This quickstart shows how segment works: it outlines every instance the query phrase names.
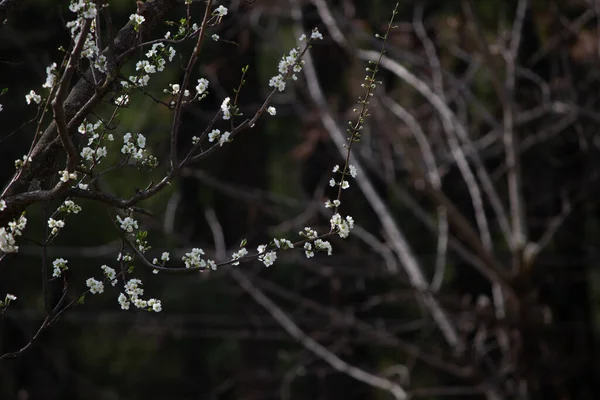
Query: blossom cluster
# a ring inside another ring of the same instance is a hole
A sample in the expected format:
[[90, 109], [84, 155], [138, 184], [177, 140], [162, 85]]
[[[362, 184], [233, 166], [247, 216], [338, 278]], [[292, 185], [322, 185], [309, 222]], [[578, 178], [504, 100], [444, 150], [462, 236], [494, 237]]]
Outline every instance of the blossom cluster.
[[102, 281], [99, 281], [93, 278], [88, 278], [86, 281], [86, 286], [91, 290], [89, 291], [93, 294], [100, 294], [104, 292], [104, 285]]
[[149, 152], [146, 148], [146, 139], [144, 135], [140, 133], [133, 135], [130, 133], [126, 133], [123, 138], [124, 144], [121, 149], [121, 153], [127, 156], [134, 163], [139, 163], [140, 165], [147, 166], [151, 168], [155, 167], [159, 164], [157, 158], [151, 154]]
[[182, 258], [186, 268], [196, 268], [205, 269], [209, 268], [216, 271], [217, 267], [215, 261], [208, 259], [204, 259], [205, 252], [199, 248], [193, 248], [190, 252], [186, 253]]
[[23, 214], [18, 219], [9, 223], [8, 230], [5, 226], [0, 228], [0, 250], [4, 253], [14, 253], [18, 251], [18, 247], [16, 244], [16, 237], [21, 236], [22, 232], [25, 228], [27, 223], [27, 219]]
[[[100, 50], [97, 45], [96, 36], [96, 16], [98, 11], [96, 6], [96, 2], [92, 0], [72, 0], [69, 6], [70, 11], [76, 13], [77, 17], [74, 21], [70, 21], [66, 25], [70, 30], [72, 39], [76, 43], [79, 41], [85, 20], [90, 20], [90, 27], [86, 37], [85, 36], [83, 46], [80, 57], [89, 59], [95, 69], [103, 73], [107, 73], [107, 59], [105, 55], [100, 54]], [[47, 77], [46, 84], [54, 83], [56, 72], [52, 65], [47, 68]]]
[[61, 182], [67, 182], [70, 180], [75, 180], [79, 177], [78, 176], [77, 172], [70, 172], [67, 170], [61, 170], [63, 171], [59, 171], [60, 179]]
[[[91, 294], [100, 294], [104, 292], [104, 282], [91, 277], [86, 280], [86, 285], [89, 289]], [[112, 286], [116, 286], [117, 282], [116, 275], [116, 271], [112, 268], [102, 264], [101, 268], [104, 275], [106, 279], [110, 282]]]
[[176, 54], [176, 50], [171, 46], [166, 47], [164, 44], [159, 42], [160, 43], [154, 43], [151, 47], [145, 54], [147, 60], [141, 60], [136, 63], [136, 71], [139, 71], [137, 75], [128, 76], [128, 80], [122, 80], [121, 85], [125, 92], [121, 97], [117, 98], [117, 105], [122, 106], [126, 105], [129, 100], [128, 94], [134, 87], [144, 87], [148, 85], [150, 80], [150, 75], [155, 73], [164, 71], [167, 61], [172, 62]]
[[47, 223], [49, 228], [51, 229], [51, 235], [56, 235], [60, 229], [64, 228], [65, 224], [65, 219], [55, 219], [58, 213], [73, 214], [77, 214], [81, 211], [81, 207], [73, 201], [68, 199], [60, 206], [58, 208], [54, 214], [49, 218]]
[[51, 235], [56, 235], [60, 229], [62, 229], [65, 225], [65, 224], [64, 220], [56, 220], [53, 218], [49, 218], [48, 221], [48, 226], [51, 230]]
[[96, 2], [89, 0], [72, 0], [69, 6], [69, 10], [73, 12], [84, 18], [88, 19], [92, 19], [96, 17], [97, 13]]
[[[299, 48], [292, 48], [288, 54], [283, 56], [278, 65], [278, 74], [270, 78], [269, 82], [269, 86], [277, 89], [281, 92], [285, 90], [286, 86], [286, 80], [291, 77], [292, 80], [297, 80], [296, 73], [300, 72], [305, 62], [300, 57], [301, 53]], [[311, 40], [316, 39], [323, 39], [322, 35], [315, 27], [311, 34]], [[306, 41], [306, 35], [302, 34], [299, 39], [301, 41]]]
[[67, 267], [68, 260], [66, 260], [62, 258], [58, 258], [53, 261], [53, 277], [60, 277], [64, 271], [68, 270], [68, 265]]
[[[177, 53], [174, 48], [159, 42], [153, 44], [135, 65], [136, 74], [120, 81], [121, 90], [113, 101], [117, 107], [126, 107], [130, 100], [130, 94], [134, 89], [148, 86], [151, 75], [164, 71], [167, 62], [172, 62]], [[96, 2], [92, 0], [71, 0], [69, 9], [77, 15], [77, 19], [67, 24], [74, 42], [78, 42], [85, 26], [89, 26], [80, 58], [88, 58], [93, 71], [108, 72], [107, 60], [96, 44]], [[344, 218], [336, 211], [340, 203], [339, 194], [337, 199], [327, 201], [326, 207], [336, 208], [330, 222], [332, 231], [320, 237], [316, 230], [307, 227], [299, 233], [304, 238], [296, 247], [301, 247], [307, 258], [313, 257], [317, 251], [332, 255], [332, 244], [322, 238], [327, 235], [336, 234], [343, 238], [347, 238], [354, 225], [354, 220], [349, 216]], [[101, 121], [94, 123], [83, 121], [78, 130], [85, 137], [79, 153], [84, 164], [93, 167], [107, 157], [108, 152], [105, 140], [114, 141], [114, 134], [108, 134]], [[161, 301], [153, 298], [145, 301], [142, 280], [135, 278], [128, 279], [123, 274], [124, 290], [117, 298], [122, 310], [129, 310], [131, 306], [149, 311], [160, 312], [162, 308]], [[297, 80], [297, 73], [301, 72], [304, 64], [302, 57], [304, 53], [300, 48], [293, 48], [279, 60], [278, 74], [270, 78], [268, 85], [275, 91], [285, 91], [287, 79]], [[138, 165], [155, 167], [159, 161], [147, 151], [146, 137], [142, 134], [124, 133], [121, 151], [125, 160]], [[121, 230], [129, 234], [135, 234], [135, 246], [132, 250], [142, 258], [150, 247], [146, 239], [147, 232], [139, 231], [139, 225], [130, 212], [127, 216], [116, 215], [116, 221]], [[185, 102], [203, 99], [207, 94], [209, 82], [206, 78], [199, 78], [193, 94], [179, 83], [172, 83], [163, 91], [171, 97], [171, 109], [176, 97]], [[294, 249], [296, 244], [286, 238], [275, 238], [268, 244], [260, 244], [254, 256], [267, 267], [274, 265], [279, 251]], [[26, 218], [22, 218], [0, 231], [0, 250], [7, 252], [17, 251], [15, 236], [19, 236], [26, 223]], [[204, 250], [195, 247], [181, 258], [186, 268], [217, 269], [216, 261], [206, 258]], [[91, 294], [100, 294], [104, 292], [106, 281], [115, 287], [118, 283], [116, 270], [102, 264], [103, 279], [88, 278], [85, 283]], [[57, 216], [58, 212], [77, 214], [82, 208], [70, 200], [66, 200], [46, 222], [54, 236], [65, 226], [65, 221]], [[332, 172], [342, 174], [340, 179], [331, 178], [330, 185], [346, 189], [350, 186], [346, 176], [356, 178], [357, 170], [354, 165], [347, 165], [342, 169], [336, 165]], [[240, 113], [236, 103], [226, 96], [220, 107], [220, 115], [223, 120], [230, 120]], [[176, 40], [198, 34], [199, 28], [195, 23], [190, 26], [189, 20], [181, 19], [179, 25], [179, 32], [172, 38]], [[46, 68], [46, 81], [41, 87], [52, 90], [56, 86], [60, 69], [55, 62]], [[231, 141], [231, 132], [214, 129], [208, 135], [208, 142], [221, 145]], [[68, 268], [68, 260], [58, 258], [53, 261], [53, 277], [60, 277]], [[231, 259], [233, 266], [249, 255], [244, 240], [239, 250], [233, 253]], [[153, 258], [156, 274], [170, 259], [170, 254], [164, 251], [159, 258]], [[129, 19], [135, 30], [139, 30], [146, 20], [141, 14], [132, 14]], [[229, 13], [226, 7], [218, 6], [212, 13], [212, 22], [217, 22]], [[28, 104], [40, 104], [43, 98], [32, 90], [25, 97]], [[78, 179], [77, 172], [59, 171], [61, 182]], [[315, 28], [308, 39], [307, 48], [312, 40], [323, 40], [322, 34]], [[134, 260], [133, 255], [120, 253], [117, 260], [128, 263]], [[269, 106], [260, 110], [274, 116], [278, 113], [275, 107]], [[2, 199], [0, 203], [0, 211], [7, 206]], [[307, 42], [307, 36], [303, 34], [298, 40]], [[201, 138], [193, 137], [192, 142], [197, 145]], [[218, 35], [212, 34], [213, 41], [221, 40]], [[171, 33], [167, 32], [164, 39], [171, 40]], [[32, 159], [23, 158], [21, 166]], [[88, 188], [81, 180], [78, 187]], [[129, 266], [131, 272], [134, 266]]]
[[134, 229], [138, 229], [138, 223], [136, 220], [129, 216], [124, 218], [121, 218], [121, 216], [117, 215], [117, 221], [120, 225], [121, 229], [129, 233], [132, 233]]
[[69, 200], [65, 200], [63, 204], [58, 208], [58, 211], [67, 213], [68, 214], [77, 214], [81, 211], [81, 207], [73, 201], [68, 199]]
[[23, 159], [19, 159], [15, 160], [15, 167], [17, 170], [22, 168], [29, 163], [33, 162], [32, 161], [32, 158], [26, 155], [25, 155], [21, 158]]
[[[347, 170], [342, 171], [339, 165], [335, 165], [332, 171], [334, 173], [340, 173], [342, 176], [339, 181], [334, 178], [330, 178], [329, 185], [332, 187], [338, 186], [342, 189], [348, 189], [350, 186], [349, 182], [344, 177], [348, 175], [355, 179], [358, 173], [355, 165], [349, 164]], [[332, 201], [328, 199], [325, 203], [325, 208], [336, 208], [340, 206], [341, 202], [339, 198]]]
[[102, 265], [101, 268], [105, 277], [109, 280], [112, 286], [115, 286], [117, 283], [116, 275], [116, 271], [112, 268], [107, 266], [108, 265]]
[[267, 251], [268, 246], [266, 245], [260, 245], [256, 248], [259, 254], [257, 259], [262, 262], [267, 267], [273, 265], [277, 258], [277, 255], [275, 251]]
[[148, 311], [158, 312], [162, 311], [162, 305], [160, 300], [152, 298], [148, 300], [144, 300], [140, 297], [143, 296], [144, 290], [142, 287], [142, 280], [134, 278], [125, 283], [125, 293], [119, 293], [118, 302], [123, 310], [129, 310], [131, 303], [137, 308], [144, 309]]
[[[223, 133], [218, 129], [214, 129], [208, 134], [209, 142], [213, 142], [218, 141], [219, 145], [222, 146], [226, 143], [232, 140], [230, 138], [231, 133], [227, 131], [223, 132]], [[198, 138], [194, 137], [192, 142], [197, 142]]]
[[[244, 247], [243, 247], [239, 250], [237, 251], [232, 254], [232, 260], [238, 260], [248, 255], [248, 252], [246, 248]], [[235, 266], [239, 265], [239, 261], [236, 261], [231, 264]]]
[[[152, 262], [155, 265], [159, 265], [163, 267], [165, 266], [166, 262], [168, 262], [170, 259], [170, 254], [167, 252], [163, 252], [161, 255], [160, 262], [158, 258], [154, 258]], [[158, 269], [154, 269], [153, 272], [154, 274], [158, 274], [159, 270]]]
[[0, 308], [3, 308], [8, 307], [8, 306], [12, 300], [13, 301], [17, 300], [17, 296], [16, 296], [13, 294], [7, 293], [5, 296], [4, 302], [0, 300]]
[[40, 104], [42, 100], [42, 97], [39, 95], [33, 90], [31, 90], [25, 97], [26, 101], [28, 105], [32, 103]]
[[348, 215], [344, 220], [338, 212], [331, 217], [330, 222], [332, 231], [336, 232], [342, 238], [348, 237], [350, 231], [354, 226], [354, 221], [352, 217]]

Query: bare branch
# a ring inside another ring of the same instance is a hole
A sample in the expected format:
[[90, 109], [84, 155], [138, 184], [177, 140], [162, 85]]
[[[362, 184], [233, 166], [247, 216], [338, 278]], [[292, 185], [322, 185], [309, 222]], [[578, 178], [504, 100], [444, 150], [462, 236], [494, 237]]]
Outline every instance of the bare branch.
[[213, 0], [207, 0], [204, 15], [196, 45], [191, 55], [184, 73], [184, 77], [181, 87], [181, 94], [178, 98], [175, 108], [171, 131], [171, 142], [170, 155], [171, 169], [176, 168], [178, 163], [177, 158], [177, 142], [179, 127], [181, 120], [181, 115], [183, 104], [185, 90], [187, 89], [192, 72], [192, 70], [199, 56], [200, 52], [205, 36], [205, 31], [210, 17]]
[[389, 392], [398, 400], [408, 399], [406, 391], [398, 385], [389, 380], [365, 371], [350, 364], [341, 359], [307, 335], [298, 327], [290, 317], [286, 314], [270, 299], [248, 279], [244, 273], [237, 269], [231, 269], [231, 275], [246, 292], [259, 304], [266, 309], [285, 331], [301, 343], [304, 347], [323, 360], [339, 372], [344, 373], [357, 380], [376, 388]]
[[[472, 229], [470, 224], [455, 206], [448, 200], [444, 194], [432, 187], [428, 180], [425, 178], [426, 188], [434, 199], [438, 204], [445, 205], [448, 211], [449, 220], [456, 228], [461, 236], [466, 240], [476, 253], [487, 265], [488, 269], [481, 271], [492, 282], [496, 280], [505, 281], [502, 277], [505, 273], [503, 268], [498, 262], [488, 249], [484, 247], [478, 234]], [[381, 65], [392, 72], [412, 86], [431, 102], [443, 118], [448, 120], [451, 124], [454, 118], [452, 112], [440, 97], [431, 91], [427, 85], [407, 70], [401, 65], [395, 62], [388, 57], [384, 56], [381, 61]], [[363, 50], [359, 50], [359, 56], [361, 59], [372, 60], [376, 57], [376, 52]], [[454, 120], [456, 131], [467, 137], [466, 129], [458, 121]], [[491, 186], [491, 181], [486, 173], [487, 181]], [[486, 181], [482, 180], [484, 186]]]
[[[406, 238], [395, 222], [386, 204], [377, 193], [368, 178], [360, 161], [350, 155], [351, 163], [356, 167], [357, 173], [356, 181], [362, 192], [381, 222], [383, 228], [392, 241], [392, 245], [400, 260], [411, 282], [419, 292], [424, 294], [420, 297], [427, 306], [448, 344], [459, 351], [463, 348], [453, 325], [444, 311], [430, 293], [425, 293], [429, 286]], [[307, 52], [304, 58], [305, 64], [303, 71], [307, 81], [309, 92], [316, 106], [320, 111], [319, 116], [341, 155], [345, 157], [347, 152], [346, 145], [346, 136], [332, 116], [318, 81], [310, 52]], [[302, 32], [300, 22], [302, 17], [300, 8], [295, 0], [291, 0], [292, 6], [292, 16], [296, 22], [295, 31], [298, 38]]]

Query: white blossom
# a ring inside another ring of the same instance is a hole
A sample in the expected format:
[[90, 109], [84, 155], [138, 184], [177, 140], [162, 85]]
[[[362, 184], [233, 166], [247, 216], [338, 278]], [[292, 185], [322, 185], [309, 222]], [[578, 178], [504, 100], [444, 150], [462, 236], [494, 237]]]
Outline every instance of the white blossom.
[[211, 260], [207, 260], [206, 262], [207, 264], [207, 268], [209, 268], [213, 270], [215, 270], [217, 269], [217, 265], [215, 261]]
[[136, 299], [131, 299], [133, 300], [133, 304], [138, 308], [145, 308], [148, 306], [147, 301], [139, 298], [134, 298]]
[[138, 14], [131, 14], [129, 18], [130, 21], [136, 26], [138, 26], [142, 24], [145, 20], [146, 19], [142, 16]]
[[[246, 248], [242, 248], [236, 252], [232, 254], [232, 260], [237, 260], [244, 257], [248, 254], [248, 252]], [[239, 265], [239, 262], [233, 262], [232, 265]]]
[[205, 260], [201, 257], [206, 254], [202, 249], [198, 248], [193, 248], [191, 252], [186, 253], [182, 258], [182, 260], [187, 268], [206, 268], [207, 265]]
[[269, 87], [274, 87], [278, 89], [281, 92], [285, 90], [286, 84], [282, 75], [277, 75], [269, 79]]
[[98, 147], [96, 150], [96, 158], [99, 159], [107, 156], [107, 150], [105, 146], [101, 147]]
[[349, 167], [349, 172], [352, 178], [356, 178], [357, 174], [357, 169], [354, 165], [350, 164]]
[[230, 132], [226, 131], [221, 136], [219, 140], [219, 145], [222, 147], [224, 143], [229, 142]]
[[94, 156], [94, 152], [92, 148], [90, 147], [84, 147], [81, 152], [80, 154], [83, 159], [87, 161], [92, 161]]
[[141, 133], [137, 135], [137, 143], [138, 147], [144, 149], [146, 145], [146, 139]]
[[300, 235], [305, 237], [308, 239], [315, 239], [319, 236], [318, 235], [317, 231], [309, 227], [305, 227], [304, 230], [299, 232]]
[[276, 108], [272, 106], [270, 106], [267, 108], [267, 112], [271, 115], [273, 116], [276, 115]]
[[64, 221], [62, 220], [56, 220], [52, 218], [49, 218], [48, 223], [48, 227], [52, 229], [51, 233], [54, 235], [58, 233], [58, 230], [64, 227], [65, 225]]
[[351, 229], [354, 227], [354, 221], [352, 217], [351, 216], [347, 216], [346, 219], [346, 221]]
[[329, 241], [325, 241], [320, 239], [316, 239], [314, 243], [316, 249], [322, 250], [326, 250], [329, 256], [333, 255], [332, 254], [332, 247]]
[[339, 207], [341, 203], [340, 200], [336, 199], [332, 201], [331, 200], [327, 200], [325, 203], [325, 207], [327, 208], [330, 208]]
[[36, 103], [36, 104], [40, 104], [41, 102], [41, 96], [37, 94], [36, 93], [34, 90], [32, 90], [25, 96], [27, 104], [31, 104], [32, 101]]
[[274, 263], [277, 258], [276, 252], [274, 251], [266, 252], [267, 248], [267, 245], [259, 245], [256, 250], [260, 253], [258, 257], [258, 260], [263, 262], [263, 264], [267, 267], [268, 267], [274, 264]]
[[286, 249], [290, 249], [294, 248], [294, 246], [292, 242], [290, 240], [286, 239], [279, 239], [275, 238], [274, 241], [275, 244], [277, 248]]
[[56, 77], [56, 71], [57, 65], [55, 62], [46, 68], [47, 78], [46, 76], [46, 81], [42, 86], [43, 88], [47, 88], [49, 89], [53, 87], [55, 83]]
[[272, 251], [267, 253], [263, 256], [259, 257], [259, 261], [260, 260], [263, 262], [266, 267], [268, 267], [274, 264], [274, 263], [277, 258], [276, 252]]
[[53, 277], [60, 277], [63, 271], [69, 270], [67, 265], [68, 261], [62, 258], [58, 258], [53, 261]]
[[219, 129], [214, 129], [208, 134], [209, 142], [212, 142], [218, 140], [220, 137], [221, 133]]
[[152, 308], [152, 311], [156, 312], [160, 312], [162, 310], [162, 306], [161, 301], [153, 298], [152, 298], [147, 301], [147, 306]]
[[332, 230], [336, 231], [341, 238], [345, 238], [349, 235], [350, 229], [352, 229], [354, 225], [354, 221], [352, 217], [348, 216], [344, 220], [339, 213], [333, 215], [330, 220]]
[[221, 17], [225, 16], [228, 12], [228, 9], [222, 5], [218, 6], [213, 12], [213, 14], [218, 16]]
[[61, 176], [60, 181], [64, 182], [68, 182], [69, 180], [73, 180], [77, 179], [77, 174], [78, 173], [74, 172], [71, 173], [66, 170], [62, 170], [64, 171], [59, 171], [59, 173]]
[[[107, 73], [108, 72], [107, 59], [105, 55], [101, 54], [96, 57], [96, 58], [93, 63], [94, 67], [99, 71], [103, 73]], [[96, 50], [95, 52], [96, 54], [100, 51]]]
[[16, 240], [14, 235], [3, 226], [0, 230], [0, 250], [5, 253], [13, 253], [18, 251], [18, 246], [16, 246]]
[[311, 244], [307, 242], [304, 246], [306, 258], [310, 258], [314, 256], [314, 252], [312, 250], [312, 246]]
[[122, 106], [120, 107], [127, 105], [129, 102], [129, 96], [125, 94], [123, 95], [121, 95], [116, 98], [114, 103], [118, 106]]
[[200, 78], [199, 80], [198, 78], [198, 83], [195, 89], [198, 95], [201, 95], [207, 91], [209, 85], [209, 81], [208, 80], [204, 78]]
[[169, 61], [171, 62], [176, 54], [176, 50], [172, 47], [170, 47], [167, 49]]
[[0, 211], [2, 211], [6, 209], [6, 204], [5, 200], [0, 200]]
[[126, 282], [124, 286], [125, 290], [125, 292], [129, 297], [132, 300], [139, 298], [139, 296], [143, 296], [144, 291], [142, 287], [141, 289], [142, 283], [141, 279], [133, 278]]
[[223, 114], [223, 120], [228, 120], [231, 118], [230, 103], [230, 98], [228, 97], [226, 97], [223, 101], [220, 108]]
[[126, 295], [122, 293], [121, 292], [118, 298], [118, 301], [121, 306], [121, 309], [124, 310], [129, 310], [130, 302]]
[[71, 200], [65, 200], [65, 201], [58, 209], [58, 211], [75, 214], [77, 214], [81, 211], [81, 207]]
[[22, 231], [26, 228], [27, 220], [24, 215], [21, 215], [18, 220], [9, 222], [8, 229], [4, 227], [0, 228], [0, 251], [7, 253], [14, 253], [18, 251], [18, 246], [16, 246], [16, 237], [22, 235]]
[[104, 292], [104, 283], [93, 278], [88, 278], [86, 281], [86, 286], [90, 288], [90, 292], [93, 294], [100, 294]]
[[121, 218], [118, 214], [117, 216], [117, 220], [120, 224], [121, 229], [129, 233], [132, 233], [134, 229], [138, 229], [138, 224], [136, 220], [131, 217]]
[[18, 251], [18, 246], [16, 246], [16, 237], [22, 235], [22, 231], [26, 228], [27, 220], [24, 215], [21, 215], [18, 220], [9, 222], [8, 229], [4, 227], [0, 228], [0, 251], [7, 253], [13, 253]]
[[102, 265], [101, 268], [106, 278], [111, 281], [111, 285], [114, 286], [117, 284], [116, 273], [116, 272], [113, 268], [109, 267], [106, 265]]
[[323, 40], [323, 37], [321, 33], [319, 32], [317, 28], [314, 28], [311, 34], [311, 39], [318, 39]]

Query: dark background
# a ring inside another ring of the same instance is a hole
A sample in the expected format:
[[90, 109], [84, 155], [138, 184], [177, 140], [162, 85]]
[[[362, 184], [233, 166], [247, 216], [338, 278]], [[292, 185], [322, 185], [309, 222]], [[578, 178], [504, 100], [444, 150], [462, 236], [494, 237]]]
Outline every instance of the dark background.
[[[599, 271], [598, 189], [600, 106], [600, 3], [581, 0], [531, 0], [523, 24], [514, 102], [528, 233], [538, 241], [568, 200], [572, 209], [540, 256], [510, 279], [523, 304], [521, 313], [508, 321], [497, 320], [482, 299], [491, 297], [490, 284], [451, 249], [448, 254], [444, 284], [436, 295], [469, 345], [464, 354], [456, 355], [449, 349], [398, 264], [396, 272], [361, 236], [332, 240], [335, 255], [306, 259], [300, 251], [281, 254], [271, 269], [250, 261], [238, 267], [310, 336], [351, 364], [387, 377], [412, 391], [416, 398], [481, 398], [485, 382], [498, 386], [503, 398], [582, 400], [599, 398], [597, 363]], [[146, 296], [161, 298], [164, 310], [158, 314], [119, 310], [117, 288], [107, 287], [104, 295], [90, 296], [43, 332], [32, 348], [15, 359], [0, 360], [0, 399], [386, 399], [392, 397], [336, 371], [293, 339], [230, 276], [228, 267], [215, 272], [172, 276], [136, 269], [145, 284]], [[318, 207], [327, 196], [331, 167], [343, 163], [322, 125], [302, 79], [274, 100], [278, 115], [262, 117], [259, 123], [192, 169], [167, 190], [144, 203], [156, 216], [141, 219], [155, 252], [171, 251], [175, 263], [190, 245], [214, 249], [213, 235], [206, 218], [214, 213], [221, 223], [228, 248], [234, 249], [244, 237], [252, 248], [274, 236], [294, 237], [306, 224], [327, 231], [329, 218]], [[387, 54], [429, 84], [433, 70], [414, 24], [422, 12], [424, 27], [442, 62], [448, 104], [465, 124], [504, 204], [508, 204], [502, 138], [502, 105], [490, 80], [495, 71], [504, 74], [503, 60], [496, 52], [485, 58], [462, 1], [401, 1]], [[280, 56], [295, 44], [287, 1], [235, 2], [221, 24], [210, 31], [240, 45], [207, 41], [192, 80], [205, 76], [211, 80], [210, 96], [184, 113], [180, 145], [183, 150], [238, 85], [243, 65], [250, 67], [240, 99], [241, 109], [247, 116], [261, 104]], [[0, 182], [8, 182], [14, 171], [14, 161], [27, 152], [35, 127], [35, 111], [23, 98], [33, 88], [40, 94], [46, 67], [63, 56], [57, 47], [68, 46], [69, 36], [63, 25], [72, 18], [66, 6], [53, 1], [29, 0], [0, 27], [0, 87], [9, 89], [0, 99]], [[428, 279], [434, 276], [436, 237], [415, 210], [435, 220], [436, 205], [414, 184], [398, 142], [414, 147], [409, 130], [376, 102], [356, 152], [414, 250]], [[366, 64], [355, 57], [353, 48], [378, 49], [374, 34], [384, 32], [395, 1], [330, 0], [326, 2], [354, 47], [346, 50], [333, 41], [312, 2], [303, 3], [304, 28], [319, 27], [325, 38], [311, 49], [318, 75], [332, 111], [344, 127], [360, 91]], [[37, 204], [28, 209], [29, 226], [19, 254], [4, 259], [0, 265], [0, 292], [19, 296], [0, 320], [0, 353], [12, 352], [27, 344], [46, 315], [40, 283], [40, 248], [33, 243], [43, 234], [44, 216], [59, 204]], [[98, 203], [80, 201], [84, 212], [71, 218], [47, 254], [68, 259], [74, 297], [89, 276], [100, 276], [100, 264], [115, 265], [119, 239]], [[448, 148], [436, 110], [414, 90], [387, 71], [382, 71], [378, 95], [389, 95], [415, 115], [432, 142], [443, 179], [443, 192], [474, 225], [470, 195]], [[133, 93], [130, 107], [120, 113], [116, 134], [144, 132], [155, 155], [166, 163], [171, 112], [140, 93]], [[509, 38], [517, 1], [474, 0], [474, 9], [490, 49]], [[355, 185], [344, 194], [342, 210], [378, 241], [387, 241], [379, 221]], [[165, 167], [147, 174], [128, 168], [109, 176], [105, 183], [114, 193], [128, 195], [159, 178]], [[151, 88], [158, 97], [169, 83], [179, 82], [191, 45], [183, 45], [167, 71], [154, 75]], [[488, 207], [496, 259], [510, 271], [511, 256]], [[134, 1], [110, 1], [114, 27], [121, 27], [135, 11]], [[503, 353], [494, 334], [498, 329], [510, 335], [510, 349]], [[486, 335], [486, 357], [478, 357], [473, 349], [481, 331]], [[453, 365], [444, 369], [430, 360], [432, 356]], [[181, 7], [168, 17], [174, 20], [186, 14]], [[200, 23], [202, 3], [191, 8]], [[154, 37], [161, 37], [169, 27], [162, 26]], [[108, 101], [97, 113], [110, 111]]]

